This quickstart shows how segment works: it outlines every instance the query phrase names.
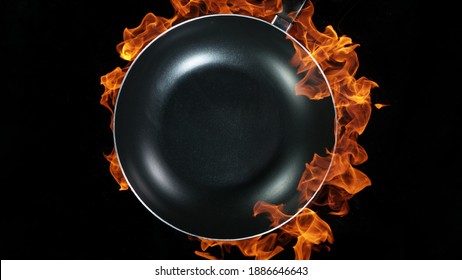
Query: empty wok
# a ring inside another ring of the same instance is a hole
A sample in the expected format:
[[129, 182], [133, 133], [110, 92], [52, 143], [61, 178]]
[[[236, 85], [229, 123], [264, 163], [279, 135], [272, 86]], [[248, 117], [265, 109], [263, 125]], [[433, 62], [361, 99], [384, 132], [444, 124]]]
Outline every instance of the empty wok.
[[[114, 117], [114, 136], [115, 148], [122, 171], [130, 187], [145, 207], [162, 221], [188, 235], [217, 240], [232, 240], [248, 238], [270, 232], [296, 216], [311, 200], [301, 199], [297, 186], [308, 162], [317, 154], [324, 155], [326, 150], [334, 151], [336, 139], [335, 130], [336, 115], [333, 97], [313, 101], [303, 95], [297, 95], [296, 88], [302, 77], [291, 61], [295, 53], [294, 42], [309, 56], [309, 52], [286, 33], [292, 19], [286, 15], [292, 10], [299, 10], [305, 1], [286, 1], [283, 13], [277, 15], [273, 24], [253, 17], [238, 15], [211, 15], [195, 18], [172, 27], [147, 45], [131, 65], [122, 83], [116, 103]], [[288, 217], [275, 227], [265, 215], [253, 215], [254, 205], [259, 201], [283, 205]], [[315, 62], [317, 78], [323, 77], [323, 82], [329, 87], [321, 70]], [[326, 176], [329, 171], [327, 167], [320, 176]]]

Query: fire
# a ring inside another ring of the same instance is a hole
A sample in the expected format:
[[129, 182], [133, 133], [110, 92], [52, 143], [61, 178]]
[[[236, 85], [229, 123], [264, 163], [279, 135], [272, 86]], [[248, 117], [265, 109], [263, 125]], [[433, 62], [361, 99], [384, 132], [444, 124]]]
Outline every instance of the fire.
[[391, 105], [387, 104], [375, 103], [374, 106], [378, 109], [382, 109], [382, 108], [390, 106]]
[[183, 21], [203, 15], [210, 14], [240, 14], [258, 17], [268, 21], [272, 19], [276, 13], [282, 9], [282, 4], [281, 0], [269, 0], [265, 1], [249, 0], [227, 0], [170, 0], [175, 12], [173, 17], [168, 19], [149, 13], [144, 17], [141, 23], [138, 27], [131, 29], [125, 29], [123, 35], [123, 41], [116, 48], [122, 58], [128, 61], [132, 61], [147, 44], [159, 35], [174, 25]]
[[[245, 256], [257, 259], [270, 259], [282, 251], [291, 241], [295, 241], [294, 249], [295, 259], [309, 259], [313, 250], [327, 247], [324, 243], [334, 243], [333, 234], [329, 226], [313, 209], [329, 209], [331, 214], [342, 216], [348, 213], [348, 200], [371, 183], [368, 176], [355, 167], [365, 162], [368, 157], [366, 151], [357, 141], [359, 136], [364, 132], [372, 111], [370, 92], [378, 84], [364, 77], [354, 78], [360, 64], [355, 50], [359, 45], [352, 42], [351, 38], [344, 36], [338, 36], [332, 26], [327, 26], [324, 31], [318, 31], [311, 19], [315, 9], [310, 1], [299, 15], [288, 33], [300, 42], [311, 53], [322, 69], [331, 87], [337, 109], [337, 146], [335, 151], [328, 151], [328, 156], [315, 155], [312, 161], [306, 164], [306, 169], [297, 187], [306, 201], [312, 197], [323, 178], [318, 178], [316, 169], [325, 167], [326, 163], [332, 165], [321, 189], [312, 202], [290, 221], [271, 233], [249, 239], [236, 241], [223, 241], [200, 239], [200, 249], [194, 253], [210, 260], [219, 258], [206, 251], [214, 247], [221, 251], [220, 259], [233, 248], [237, 248]], [[148, 13], [137, 28], [124, 30], [122, 43], [118, 44], [116, 48], [122, 59], [129, 61], [125, 68], [118, 68], [100, 78], [105, 90], [101, 99], [101, 104], [108, 108], [112, 113], [121, 83], [130, 63], [149, 42], [174, 25], [185, 20], [207, 14], [244, 14], [270, 21], [283, 9], [281, 0], [258, 1], [254, 0], [170, 0], [175, 12], [172, 18], [168, 19]], [[287, 219], [287, 215], [282, 210], [284, 205], [273, 205], [260, 201], [254, 208], [254, 215], [267, 215], [274, 227]], [[113, 152], [106, 157], [110, 163], [110, 171], [123, 191], [129, 188], [118, 164], [116, 152]], [[297, 51], [292, 62], [301, 74], [313, 68], [309, 59], [303, 56], [299, 46], [294, 44]], [[331, 95], [327, 88], [316, 90], [315, 96], [300, 83], [297, 94], [302, 94], [312, 99], [321, 99]], [[375, 104], [376, 108], [383, 108], [384, 104]]]

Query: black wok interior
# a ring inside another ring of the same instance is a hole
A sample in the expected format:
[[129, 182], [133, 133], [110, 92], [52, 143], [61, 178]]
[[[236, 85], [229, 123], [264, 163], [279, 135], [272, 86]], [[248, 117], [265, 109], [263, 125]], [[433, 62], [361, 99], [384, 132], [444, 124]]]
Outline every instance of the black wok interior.
[[290, 61], [294, 53], [292, 42], [287, 40], [284, 32], [266, 22], [243, 16], [220, 15], [202, 17], [174, 27], [152, 42], [138, 57], [129, 69], [119, 93], [114, 120], [114, 139], [119, 160], [125, 176], [131, 187], [143, 204], [160, 219], [180, 230], [192, 235], [213, 239], [240, 239], [264, 233], [271, 229], [269, 219], [263, 215], [253, 216], [253, 208], [257, 200], [286, 205], [284, 209], [288, 214], [294, 215], [301, 205], [297, 185], [305, 168], [305, 163], [310, 161], [315, 153], [324, 155], [326, 148], [332, 151], [335, 141], [334, 130], [335, 116], [332, 98], [315, 101], [296, 94], [295, 85], [301, 78]]

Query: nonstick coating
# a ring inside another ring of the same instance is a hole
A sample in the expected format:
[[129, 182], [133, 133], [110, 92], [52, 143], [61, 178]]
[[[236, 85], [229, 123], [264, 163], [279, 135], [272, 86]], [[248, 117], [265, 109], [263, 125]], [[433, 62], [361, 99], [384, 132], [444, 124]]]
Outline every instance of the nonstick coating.
[[[191, 235], [212, 239], [242, 239], [262, 234], [274, 229], [265, 215], [253, 216], [254, 204], [259, 201], [285, 205], [284, 211], [292, 216], [303, 206], [297, 187], [306, 163], [311, 161], [315, 153], [325, 155], [326, 148], [332, 151], [335, 144], [335, 109], [332, 98], [314, 101], [296, 94], [295, 87], [301, 76], [290, 62], [295, 52], [292, 42], [286, 38], [286, 33], [271, 24], [254, 18], [235, 15], [203, 16], [171, 28], [148, 45], [132, 64], [124, 80], [117, 100], [114, 123], [114, 137], [117, 154], [125, 177], [135, 194], [148, 209], [160, 219], [179, 230]], [[319, 77], [323, 77], [319, 69]]]

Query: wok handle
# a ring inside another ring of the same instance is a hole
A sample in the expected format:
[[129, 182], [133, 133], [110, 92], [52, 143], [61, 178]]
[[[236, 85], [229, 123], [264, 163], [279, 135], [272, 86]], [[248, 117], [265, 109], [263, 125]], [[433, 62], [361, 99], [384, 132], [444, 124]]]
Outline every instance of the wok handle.
[[307, 1], [308, 0], [283, 0], [283, 8], [282, 12], [276, 15], [272, 22], [273, 26], [274, 25], [285, 32], [287, 32], [296, 18]]

